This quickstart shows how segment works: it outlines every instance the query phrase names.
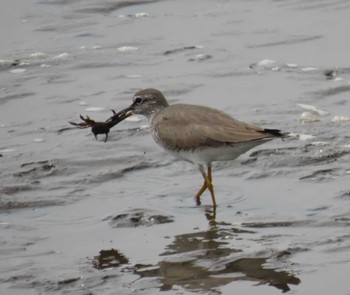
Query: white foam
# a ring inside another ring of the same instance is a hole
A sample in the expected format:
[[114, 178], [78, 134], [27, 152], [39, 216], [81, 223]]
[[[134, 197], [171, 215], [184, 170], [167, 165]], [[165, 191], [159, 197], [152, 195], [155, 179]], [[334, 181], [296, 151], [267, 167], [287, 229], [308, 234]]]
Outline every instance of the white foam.
[[122, 46], [116, 49], [120, 52], [133, 52], [138, 50], [138, 48], [133, 46]]
[[344, 116], [334, 116], [331, 121], [334, 122], [346, 122], [350, 121], [350, 117]]
[[105, 108], [103, 107], [88, 107], [90, 108], [86, 108], [85, 111], [90, 112], [100, 112], [105, 110]]
[[30, 62], [27, 60], [21, 60], [18, 65], [21, 66], [26, 66], [30, 65]]
[[18, 69], [14, 69], [10, 70], [10, 73], [19, 74], [23, 73], [27, 70], [22, 68], [16, 68]]
[[70, 56], [69, 55], [68, 53], [63, 53], [59, 54], [53, 57], [53, 59], [66, 59]]
[[32, 53], [31, 56], [31, 57], [36, 58], [43, 58], [47, 57], [47, 54], [46, 54], [42, 52], [34, 52], [36, 53]]
[[11, 64], [15, 61], [11, 60], [1, 60], [0, 58], [0, 65], [4, 65]]
[[142, 119], [140, 117], [136, 116], [132, 116], [127, 118], [124, 120], [131, 122], [140, 122]]
[[304, 104], [298, 104], [296, 105], [306, 110], [314, 112], [322, 116], [325, 116], [329, 114], [330, 113], [324, 110], [322, 110], [312, 105]]
[[318, 69], [314, 67], [304, 67], [306, 68], [302, 68], [301, 70], [306, 72], [310, 71], [314, 71]]
[[137, 12], [139, 13], [135, 13], [135, 17], [139, 18], [140, 17], [147, 17], [150, 15], [148, 13], [144, 12]]
[[275, 62], [275, 61], [267, 59], [264, 59], [260, 61], [257, 63], [257, 65], [262, 66], [269, 66], [276, 63]]
[[337, 77], [332, 80], [338, 82], [336, 81], [341, 81], [345, 80], [341, 77]]
[[303, 112], [299, 117], [299, 121], [306, 123], [315, 122], [320, 120], [319, 116], [318, 116], [315, 114], [311, 112]]
[[330, 144], [329, 142], [323, 141], [314, 141], [316, 142], [312, 142], [311, 145], [319, 147], [326, 146]]
[[0, 150], [0, 153], [9, 153], [14, 152], [17, 150], [15, 149], [7, 148], [9, 149], [4, 149]]
[[127, 78], [141, 78], [144, 76], [137, 74], [133, 74], [129, 75], [126, 75]]
[[315, 136], [307, 134], [304, 134], [300, 133], [302, 134], [294, 133], [293, 132], [288, 134], [289, 137], [299, 139], [300, 141], [304, 141], [312, 139], [316, 138], [315, 137]]

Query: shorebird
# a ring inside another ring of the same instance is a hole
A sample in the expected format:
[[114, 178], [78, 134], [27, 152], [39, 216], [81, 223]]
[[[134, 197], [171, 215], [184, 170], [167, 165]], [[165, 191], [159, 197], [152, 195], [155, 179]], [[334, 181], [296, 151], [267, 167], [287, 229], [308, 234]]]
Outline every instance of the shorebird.
[[177, 104], [169, 105], [163, 94], [157, 89], [150, 88], [139, 91], [134, 94], [132, 104], [128, 107], [115, 114], [104, 123], [108, 125], [113, 126], [134, 114], [139, 114], [148, 118], [151, 128], [151, 132], [154, 139], [162, 148], [179, 158], [196, 165], [203, 177], [204, 183], [195, 196], [197, 205], [201, 204], [201, 195], [208, 189], [212, 199], [212, 204], [214, 208], [217, 206], [213, 185], [212, 172], [212, 162], [219, 161], [230, 161], [254, 147], [276, 138], [285, 136], [278, 129], [267, 129], [242, 122], [221, 111], [205, 106], [186, 104]]

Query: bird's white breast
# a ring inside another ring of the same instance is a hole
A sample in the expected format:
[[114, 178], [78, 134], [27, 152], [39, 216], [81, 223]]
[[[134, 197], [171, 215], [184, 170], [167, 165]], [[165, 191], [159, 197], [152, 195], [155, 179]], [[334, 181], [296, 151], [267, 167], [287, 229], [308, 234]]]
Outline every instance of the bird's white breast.
[[193, 150], [179, 150], [177, 151], [165, 149], [166, 150], [176, 157], [180, 158], [186, 161], [199, 165], [203, 165], [207, 164], [211, 162], [220, 161], [230, 161], [235, 159], [239, 156], [243, 154], [252, 148], [264, 142], [265, 141], [251, 141], [249, 142], [237, 143], [233, 145], [228, 145], [217, 147], [206, 147], [200, 148]]

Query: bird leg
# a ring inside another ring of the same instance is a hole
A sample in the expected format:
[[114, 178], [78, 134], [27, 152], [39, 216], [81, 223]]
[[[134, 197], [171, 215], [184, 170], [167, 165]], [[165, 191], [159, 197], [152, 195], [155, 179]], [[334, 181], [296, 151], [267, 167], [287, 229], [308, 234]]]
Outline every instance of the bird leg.
[[[201, 203], [200, 198], [204, 191], [208, 188], [206, 178], [204, 177], [205, 173], [202, 166], [200, 166], [200, 171], [202, 174], [204, 178], [204, 182], [201, 188], [195, 196], [197, 205], [200, 205]], [[209, 164], [208, 166], [208, 172], [207, 174], [208, 178], [210, 181], [210, 183], [212, 178], [211, 173], [211, 169]]]
[[208, 171], [207, 175], [208, 179], [207, 180], [208, 184], [207, 185], [211, 195], [213, 206], [215, 208], [217, 207], [216, 202], [214, 191], [214, 188], [212, 182], [212, 178], [211, 165], [208, 165]]
[[205, 171], [204, 171], [202, 166], [200, 166], [200, 171], [204, 179], [204, 183], [201, 188], [195, 196], [197, 205], [200, 205], [201, 203], [200, 198], [204, 191], [207, 189], [209, 190], [212, 198], [213, 206], [215, 209], [216, 207], [216, 203], [213, 185], [212, 182], [212, 178], [211, 165], [208, 165], [208, 171], [206, 175]]
[[204, 183], [201, 188], [197, 193], [195, 197], [196, 201], [196, 203], [198, 206], [201, 205], [201, 201], [200, 198], [203, 193], [207, 188], [206, 182], [204, 180]]

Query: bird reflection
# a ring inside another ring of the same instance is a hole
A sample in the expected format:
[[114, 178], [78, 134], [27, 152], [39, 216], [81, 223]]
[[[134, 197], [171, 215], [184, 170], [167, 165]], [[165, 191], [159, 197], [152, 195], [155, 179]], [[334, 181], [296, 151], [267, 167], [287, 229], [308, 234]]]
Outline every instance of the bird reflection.
[[254, 234], [254, 232], [235, 228], [231, 225], [218, 225], [215, 221], [215, 212], [206, 212], [210, 226], [207, 231], [203, 231], [175, 236], [174, 241], [166, 247], [166, 251], [160, 255], [165, 258], [156, 265], [139, 265], [135, 266], [135, 273], [142, 278], [151, 277], [160, 279], [159, 290], [170, 290], [175, 286], [180, 286], [186, 290], [199, 292], [208, 291], [219, 293], [219, 287], [226, 285], [235, 281], [249, 281], [259, 284], [263, 284], [275, 287], [285, 293], [290, 290], [289, 285], [299, 285], [300, 279], [288, 272], [275, 269], [265, 265], [271, 257], [252, 257], [250, 254], [248, 258], [240, 248], [233, 248], [230, 242], [234, 237], [244, 233], [247, 234]]

